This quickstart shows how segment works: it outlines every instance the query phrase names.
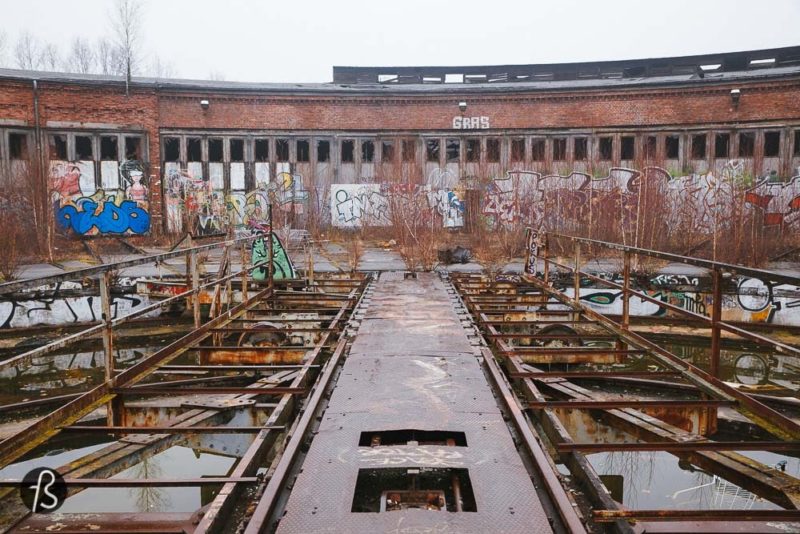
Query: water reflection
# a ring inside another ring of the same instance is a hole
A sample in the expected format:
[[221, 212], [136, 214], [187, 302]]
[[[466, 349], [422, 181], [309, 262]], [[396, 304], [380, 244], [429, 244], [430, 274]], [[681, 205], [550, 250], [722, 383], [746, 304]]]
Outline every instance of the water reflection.
[[[622, 504], [633, 509], [778, 509], [781, 508], [724, 479], [701, 470], [666, 452], [607, 452], [588, 455], [587, 458], [600, 475], [617, 475], [623, 478]], [[800, 475], [800, 460], [769, 453], [744, 453], [774, 468], [778, 462], [785, 460], [787, 474]]]

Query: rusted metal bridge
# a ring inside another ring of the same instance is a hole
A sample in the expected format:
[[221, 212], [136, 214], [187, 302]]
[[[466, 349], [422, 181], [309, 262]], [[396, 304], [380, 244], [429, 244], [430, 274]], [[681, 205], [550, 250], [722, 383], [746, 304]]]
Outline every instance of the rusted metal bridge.
[[[0, 444], [0, 522], [4, 529], [23, 532], [615, 532], [800, 532], [800, 481], [785, 462], [800, 457], [800, 428], [796, 398], [755, 394], [738, 389], [720, 378], [720, 350], [728, 336], [738, 336], [784, 355], [799, 356], [797, 347], [742, 324], [723, 321], [720, 312], [729, 273], [748, 274], [770, 283], [800, 284], [800, 278], [572, 237], [531, 234], [525, 273], [491, 280], [479, 274], [417, 273], [355, 273], [280, 280], [253, 280], [245, 249], [252, 238], [221, 242], [55, 276], [0, 285], [0, 295], [69, 280], [98, 279], [102, 321], [0, 362], [0, 370], [29, 368], [91, 338], [103, 344], [103, 379], [83, 391], [6, 402], [5, 413], [16, 413], [20, 422]], [[712, 304], [709, 318], [659, 300], [657, 304], [685, 316], [709, 335], [708, 364], [701, 368], [631, 328], [630, 298], [654, 299], [638, 287], [632, 272], [646, 257], [691, 264], [710, 271]], [[644, 456], [668, 453], [702, 483], [676, 490], [663, 508], [637, 506], [596, 460], [623, 455], [644, 470]], [[179, 261], [187, 273], [173, 295], [126, 316], [111, 318], [112, 275], [124, 267]], [[183, 302], [191, 319], [175, 340], [153, 340], [137, 360], [121, 362], [115, 349], [138, 317]], [[39, 465], [54, 468], [64, 477], [70, 494], [60, 511], [34, 514], [20, 500], [21, 477]], [[581, 290], [591, 283], [623, 291], [622, 316], [604, 317], [580, 301]], [[622, 274], [619, 282], [582, 271], [582, 257], [602, 251], [621, 254]], [[677, 501], [688, 493], [707, 486], [710, 502]], [[572, 261], [555, 258], [555, 248], [572, 253]], [[203, 275], [203, 259], [217, 269]], [[573, 279], [567, 288], [560, 281], [565, 273]]]

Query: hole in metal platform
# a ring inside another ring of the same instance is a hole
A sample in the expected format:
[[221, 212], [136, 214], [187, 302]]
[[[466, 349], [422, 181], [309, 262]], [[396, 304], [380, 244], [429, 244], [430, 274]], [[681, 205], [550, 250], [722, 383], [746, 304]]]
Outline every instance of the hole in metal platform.
[[351, 511], [356, 513], [387, 512], [408, 509], [421, 509], [435, 511], [464, 512], [477, 512], [475, 499], [467, 469], [441, 468], [388, 468], [384, 469], [359, 469]]
[[464, 432], [449, 431], [406, 429], [399, 430], [379, 431], [366, 431], [361, 433], [358, 446], [363, 447], [405, 445], [428, 445], [451, 446], [467, 446], [466, 436]]

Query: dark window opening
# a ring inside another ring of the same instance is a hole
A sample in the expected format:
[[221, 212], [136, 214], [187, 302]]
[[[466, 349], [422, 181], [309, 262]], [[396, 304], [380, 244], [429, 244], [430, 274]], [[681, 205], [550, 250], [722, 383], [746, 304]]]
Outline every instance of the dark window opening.
[[27, 160], [29, 156], [28, 149], [28, 137], [26, 134], [14, 133], [9, 133], [9, 145], [10, 159], [15, 160]]
[[296, 162], [310, 162], [310, 144], [308, 140], [296, 140]]
[[754, 153], [755, 139], [755, 132], [741, 132], [739, 135], [739, 148], [738, 153], [739, 157], [752, 157]]
[[647, 136], [645, 140], [645, 158], [651, 160], [656, 159], [657, 155], [657, 140], [656, 136]]
[[451, 162], [458, 162], [460, 158], [460, 139], [446, 139], [446, 161]]
[[140, 161], [142, 160], [141, 145], [141, 137], [125, 137], [125, 150], [126, 160], [133, 160]]
[[621, 136], [621, 160], [635, 160], [635, 138], [632, 136]]
[[613, 137], [600, 137], [599, 140], [599, 159], [607, 161], [611, 160], [613, 156]]
[[393, 141], [382, 141], [381, 147], [382, 153], [382, 162], [388, 163], [393, 162], [395, 158], [395, 146]]
[[468, 162], [480, 162], [480, 140], [472, 138], [466, 140], [466, 149], [465, 155]]
[[327, 140], [318, 140], [317, 143], [317, 162], [328, 162], [330, 159], [330, 142]]
[[241, 139], [230, 139], [230, 160], [233, 162], [244, 162], [244, 141]]
[[190, 162], [198, 162], [202, 161], [202, 150], [201, 139], [197, 138], [188, 138], [187, 141], [187, 160]]
[[730, 134], [716, 134], [715, 139], [715, 158], [728, 158], [730, 153]]
[[288, 139], [276, 139], [276, 156], [278, 162], [289, 162], [289, 143]]
[[[175, 162], [180, 160], [180, 138], [169, 137], [164, 140], [164, 161]], [[104, 160], [117, 160], [117, 137], [101, 137], [101, 158]]]
[[416, 159], [416, 146], [414, 140], [402, 140], [402, 158], [404, 162], [414, 162]]
[[[382, 513], [410, 509], [421, 509], [430, 511], [465, 512], [476, 512], [477, 508], [468, 469], [415, 467], [413, 468], [393, 468], [359, 469], [351, 510], [354, 513]], [[456, 503], [458, 494], [462, 498]]]
[[94, 160], [92, 142], [92, 138], [88, 136], [75, 136], [75, 144], [76, 160], [81, 161], [89, 161]]
[[679, 159], [679, 136], [665, 136], [665, 151], [666, 159]]
[[255, 160], [258, 162], [269, 162], [269, 143], [267, 139], [255, 139]]
[[800, 156], [800, 130], [796, 130], [794, 133], [794, 146], [793, 155], [798, 156]]
[[511, 139], [511, 162], [525, 162], [525, 139]]
[[371, 163], [374, 161], [374, 157], [375, 149], [374, 142], [369, 140], [361, 141], [361, 152], [362, 162], [367, 163]]
[[440, 144], [438, 139], [426, 139], [426, 160], [429, 162], [439, 162]]
[[535, 161], [540, 161], [540, 162], [545, 160], [545, 139], [534, 139], [532, 142], [532, 160]]
[[500, 162], [500, 140], [495, 138], [490, 138], [486, 140], [486, 157], [488, 162]]
[[552, 140], [553, 152], [553, 161], [564, 161], [566, 158], [566, 138], [555, 138]]
[[66, 136], [62, 135], [51, 135], [49, 138], [49, 159], [54, 160], [67, 160], [67, 145]]
[[210, 162], [223, 162], [223, 139], [208, 139], [208, 156]]
[[588, 154], [588, 145], [587, 138], [583, 137], [579, 138], [574, 138], [574, 160], [578, 161], [582, 161], [587, 160]]
[[764, 132], [764, 157], [775, 157], [779, 156], [780, 142], [780, 132]]
[[344, 163], [353, 163], [355, 158], [354, 153], [354, 140], [345, 140], [341, 142], [341, 161]]
[[464, 432], [419, 430], [415, 429], [404, 429], [402, 430], [380, 431], [362, 432], [360, 436], [359, 443], [360, 447], [388, 446], [405, 445], [411, 444], [416, 445], [463, 446], [467, 446], [466, 436]]
[[692, 159], [705, 159], [706, 155], [706, 142], [707, 136], [704, 134], [697, 135], [693, 135], [691, 140], [692, 146], [691, 148], [692, 152]]

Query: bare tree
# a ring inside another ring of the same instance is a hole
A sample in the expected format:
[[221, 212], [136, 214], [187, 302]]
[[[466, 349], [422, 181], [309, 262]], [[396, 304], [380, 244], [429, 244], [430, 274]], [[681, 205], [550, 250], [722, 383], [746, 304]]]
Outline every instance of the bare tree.
[[208, 78], [209, 80], [216, 81], [225, 81], [226, 79], [225, 75], [221, 72], [216, 70], [209, 72]]
[[153, 59], [152, 59], [148, 73], [152, 76], [158, 78], [174, 78], [178, 75], [173, 63], [161, 59], [158, 55], [154, 55]]
[[61, 57], [56, 46], [51, 43], [46, 43], [41, 47], [40, 56], [40, 68], [49, 71], [61, 71], [63, 66]]
[[123, 58], [125, 68], [126, 84], [126, 95], [128, 92], [131, 75], [138, 71], [140, 59], [140, 50], [142, 16], [141, 3], [137, 0], [117, 0], [112, 16], [112, 24], [115, 42]]
[[120, 62], [121, 56], [115, 44], [108, 39], [102, 38], [96, 42], [94, 55], [98, 72], [105, 75], [119, 75], [124, 73], [124, 65]]
[[40, 45], [37, 39], [29, 32], [25, 31], [18, 38], [14, 51], [15, 59], [17, 67], [27, 70], [35, 70], [39, 69], [41, 60]]
[[6, 33], [0, 29], [0, 66], [6, 66], [6, 57], [7, 37]]
[[95, 53], [92, 49], [91, 45], [84, 39], [80, 37], [76, 37], [72, 43], [67, 67], [73, 72], [85, 74], [94, 72], [95, 64]]

